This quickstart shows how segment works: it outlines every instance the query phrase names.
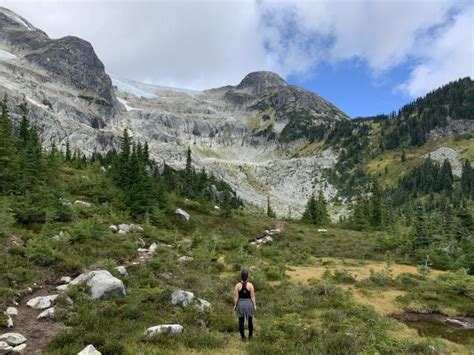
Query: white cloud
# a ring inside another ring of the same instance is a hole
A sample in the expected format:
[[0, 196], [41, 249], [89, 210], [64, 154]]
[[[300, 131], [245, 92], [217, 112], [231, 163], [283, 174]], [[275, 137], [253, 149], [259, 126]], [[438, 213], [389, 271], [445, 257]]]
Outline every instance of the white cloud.
[[416, 65], [411, 72], [409, 79], [399, 87], [413, 97], [421, 96], [433, 89], [458, 78], [467, 76], [474, 77], [474, 29], [473, 25], [474, 17], [474, 6], [470, 9], [456, 16], [452, 24], [448, 26], [447, 30], [441, 32], [433, 41], [427, 40], [417, 49], [417, 54], [422, 60], [421, 64]]
[[410, 96], [420, 95], [446, 82], [462, 76], [473, 75], [472, 26], [472, 5], [466, 0], [384, 0], [254, 1], [133, 1], [58, 1], [48, 0], [24, 1], [6, 0], [1, 4], [16, 11], [53, 37], [72, 34], [90, 40], [109, 71], [123, 77], [165, 85], [201, 89], [239, 82], [244, 75], [253, 70], [273, 70], [285, 77], [292, 75], [307, 76], [320, 62], [331, 63], [353, 60], [366, 64], [375, 79], [382, 79], [392, 69], [400, 65], [414, 65], [407, 80], [399, 87]]

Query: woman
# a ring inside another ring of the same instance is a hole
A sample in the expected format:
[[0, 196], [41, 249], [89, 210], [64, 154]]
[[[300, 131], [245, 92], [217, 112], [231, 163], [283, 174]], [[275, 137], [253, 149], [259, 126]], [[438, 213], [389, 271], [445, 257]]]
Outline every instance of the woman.
[[252, 321], [253, 314], [257, 307], [256, 306], [255, 290], [253, 284], [248, 281], [248, 271], [244, 270], [241, 273], [241, 281], [235, 285], [234, 292], [234, 309], [239, 319], [239, 330], [242, 340], [245, 341], [246, 339], [244, 332], [244, 328], [245, 318], [247, 318], [249, 335], [249, 339], [251, 339], [253, 335], [253, 319]]

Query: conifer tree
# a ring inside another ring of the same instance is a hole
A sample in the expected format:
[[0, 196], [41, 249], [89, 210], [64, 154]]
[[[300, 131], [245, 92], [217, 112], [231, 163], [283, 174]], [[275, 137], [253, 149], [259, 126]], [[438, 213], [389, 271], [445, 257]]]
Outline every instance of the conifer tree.
[[5, 94], [2, 105], [0, 120], [0, 192], [6, 193], [12, 186], [14, 173], [13, 168], [15, 162], [14, 141], [11, 130], [9, 118], [8, 101], [7, 95]]
[[268, 194], [267, 199], [267, 216], [272, 218], [276, 217], [276, 215], [271, 206], [270, 200], [270, 196]]

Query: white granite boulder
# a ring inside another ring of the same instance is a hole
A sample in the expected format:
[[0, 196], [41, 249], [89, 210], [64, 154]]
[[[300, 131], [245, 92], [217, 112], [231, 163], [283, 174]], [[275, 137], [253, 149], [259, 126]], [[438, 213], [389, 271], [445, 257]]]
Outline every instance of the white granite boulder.
[[101, 355], [101, 351], [100, 353], [92, 344], [90, 344], [83, 349], [83, 350], [78, 353], [78, 355]]
[[90, 295], [92, 299], [98, 299], [104, 297], [110, 296], [116, 294], [125, 296], [126, 294], [125, 288], [123, 283], [120, 279], [116, 278], [107, 271], [105, 270], [98, 270], [85, 273], [80, 275], [71, 281], [70, 285], [76, 285], [86, 283], [89, 289]]
[[55, 313], [55, 307], [50, 307], [52, 308], [49, 308], [40, 313], [37, 317], [37, 319], [50, 319], [54, 317]]
[[145, 332], [145, 336], [150, 336], [150, 337], [161, 334], [178, 334], [183, 332], [184, 330], [183, 326], [182, 326], [178, 324], [166, 324], [162, 325], [159, 325], [148, 328]]
[[179, 216], [179, 217], [187, 222], [190, 220], [190, 214], [185, 211], [179, 208], [175, 210], [175, 214]]
[[205, 312], [211, 308], [211, 304], [205, 300], [196, 298], [193, 292], [186, 291], [182, 290], [177, 290], [173, 292], [171, 297], [172, 299], [171, 301], [173, 305], [180, 305], [184, 307], [192, 304], [196, 306], [201, 312]]
[[27, 306], [34, 309], [41, 310], [48, 308], [52, 307], [51, 306], [58, 296], [59, 295], [50, 295], [46, 296], [41, 296], [31, 299], [27, 302]]
[[26, 342], [27, 340], [22, 334], [18, 333], [12, 333], [14, 332], [10, 333], [7, 333], [0, 335], [0, 342], [4, 342], [11, 346], [17, 346], [22, 344]]

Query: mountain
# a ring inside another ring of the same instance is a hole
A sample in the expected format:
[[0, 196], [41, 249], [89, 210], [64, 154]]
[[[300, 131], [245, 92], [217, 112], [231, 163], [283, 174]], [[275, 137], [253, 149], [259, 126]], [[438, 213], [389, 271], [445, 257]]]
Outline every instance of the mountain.
[[323, 189], [327, 198], [334, 198], [337, 192], [322, 176], [322, 170], [336, 163], [337, 155], [331, 149], [315, 152], [310, 144], [329, 131], [335, 122], [346, 121], [350, 118], [333, 105], [314, 93], [289, 84], [274, 72], [251, 72], [237, 85], [212, 89], [199, 92], [191, 90], [170, 88], [136, 82], [114, 76], [110, 77], [90, 43], [78, 38], [69, 36], [54, 40], [25, 19], [5, 8], [0, 8], [0, 95], [7, 93], [11, 100], [10, 110], [15, 122], [19, 121], [19, 105], [24, 98], [28, 103], [32, 121], [39, 126], [45, 147], [54, 144], [64, 149], [66, 141], [86, 154], [106, 151], [113, 147], [118, 148], [123, 131], [126, 127], [135, 140], [148, 142], [152, 158], [178, 168], [184, 168], [185, 151], [191, 146], [196, 169], [203, 168], [229, 183], [246, 202], [265, 208], [269, 196], [274, 209], [280, 215], [286, 215], [291, 207], [295, 215], [301, 214], [304, 205], [311, 194]]
[[29, 105], [31, 119], [39, 127], [45, 147], [55, 144], [64, 150], [66, 143], [87, 155], [120, 147], [122, 133], [126, 128], [135, 141], [148, 142], [151, 157], [156, 161], [178, 169], [184, 169], [188, 146], [191, 150], [196, 170], [204, 169], [230, 185], [246, 203], [266, 209], [268, 198], [278, 216], [300, 216], [309, 197], [322, 191], [325, 198], [332, 201], [331, 215], [334, 221], [349, 212], [348, 201], [365, 188], [366, 173], [375, 173], [387, 178], [381, 180], [394, 182], [401, 167], [391, 160], [398, 167], [385, 173], [380, 167], [391, 168], [376, 161], [384, 161], [390, 150], [422, 147], [427, 142], [438, 140], [430, 149], [416, 150], [415, 154], [421, 158], [435, 152], [434, 156], [445, 157], [435, 149], [450, 148], [453, 165], [461, 166], [453, 157], [470, 158], [469, 149], [445, 140], [472, 131], [473, 84], [469, 77], [448, 85], [402, 108], [399, 113], [353, 121], [342, 111], [316, 94], [288, 83], [276, 73], [261, 71], [249, 73], [238, 84], [200, 91], [141, 83], [108, 74], [90, 43], [75, 37], [52, 39], [25, 19], [6, 9], [0, 8], [0, 95], [7, 93], [10, 98], [10, 110], [17, 127], [20, 115], [18, 105], [25, 99]]

